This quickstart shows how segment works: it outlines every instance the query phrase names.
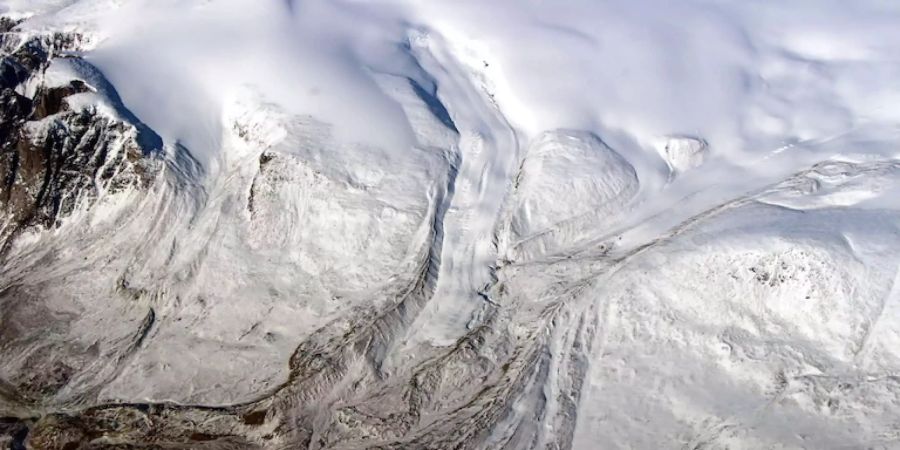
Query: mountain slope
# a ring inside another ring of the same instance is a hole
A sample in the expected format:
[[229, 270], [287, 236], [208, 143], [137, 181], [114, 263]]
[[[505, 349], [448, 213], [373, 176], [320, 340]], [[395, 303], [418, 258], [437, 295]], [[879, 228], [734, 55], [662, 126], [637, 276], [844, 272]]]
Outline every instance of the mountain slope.
[[519, 2], [287, 2], [74, 0], [0, 3], [2, 46], [0, 65], [0, 204], [0, 442], [13, 448], [717, 448], [819, 448], [896, 446], [896, 298], [898, 227], [897, 97], [898, 9], [876, 1], [750, 7], [740, 2], [570, 2], [554, 5]]

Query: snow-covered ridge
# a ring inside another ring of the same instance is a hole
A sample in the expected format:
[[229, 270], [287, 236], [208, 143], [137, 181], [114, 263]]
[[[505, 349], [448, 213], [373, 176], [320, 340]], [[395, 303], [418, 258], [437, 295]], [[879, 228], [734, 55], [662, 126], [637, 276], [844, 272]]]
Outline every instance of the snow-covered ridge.
[[707, 141], [717, 157], [737, 164], [785, 145], [837, 135], [872, 121], [898, 119], [890, 83], [876, 82], [896, 76], [894, 8], [881, 2], [827, 2], [826, 6], [798, 0], [781, 7], [690, 1], [670, 6], [654, 0], [604, 3], [576, 0], [554, 7], [529, 4], [458, 2], [451, 4], [423, 2], [264, 2], [249, 9], [241, 1], [221, 0], [208, 2], [83, 0], [62, 2], [30, 2], [6, 6], [11, 11], [33, 10], [35, 15], [23, 26], [27, 29], [81, 29], [98, 44], [88, 57], [110, 78], [136, 113], [165, 137], [183, 142], [197, 154], [219, 151], [213, 131], [219, 111], [198, 108], [222, 108], [221, 99], [248, 86], [295, 114], [314, 113], [349, 141], [408, 143], [409, 131], [395, 102], [385, 95], [376, 79], [378, 73], [403, 74], [426, 86], [434, 81], [403, 48], [420, 36], [439, 38], [473, 81], [482, 87], [515, 127], [530, 137], [551, 129], [582, 129], [608, 138], [612, 131], [631, 141], [626, 153], [648, 153], [653, 143], [668, 135], [698, 136]]
[[[871, 447], [896, 445], [897, 298], [898, 144], [900, 117], [900, 7], [880, 1], [794, 0], [771, 5], [734, 1], [481, 1], [0, 0], [3, 31], [0, 115], [3, 179], [0, 201], [16, 232], [0, 231], [0, 418], [0, 442], [42, 448], [121, 444], [224, 448], [463, 448]], [[15, 207], [34, 197], [48, 220], [16, 216]]]

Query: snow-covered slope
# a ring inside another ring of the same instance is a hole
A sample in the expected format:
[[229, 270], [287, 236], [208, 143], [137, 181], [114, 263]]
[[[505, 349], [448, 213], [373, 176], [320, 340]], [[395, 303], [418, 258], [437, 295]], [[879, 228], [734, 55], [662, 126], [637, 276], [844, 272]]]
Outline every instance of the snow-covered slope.
[[796, 0], [768, 4], [734, 1], [480, 1], [0, 0], [0, 169], [4, 180], [0, 195], [0, 443], [31, 448], [90, 448], [120, 445], [178, 448], [883, 448], [900, 445], [896, 374], [900, 371], [898, 296], [900, 194], [900, 7], [881, 1]]

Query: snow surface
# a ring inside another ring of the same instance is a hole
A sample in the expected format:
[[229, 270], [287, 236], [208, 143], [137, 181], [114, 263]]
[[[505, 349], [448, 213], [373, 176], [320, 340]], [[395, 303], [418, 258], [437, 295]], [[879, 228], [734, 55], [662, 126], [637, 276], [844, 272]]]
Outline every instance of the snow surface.
[[[0, 14], [30, 18], [18, 27], [28, 33], [74, 29], [91, 37], [83, 57], [103, 75], [87, 84], [112, 86], [128, 111], [163, 138], [169, 168], [150, 192], [118, 194], [54, 231], [38, 231], [16, 243], [8, 276], [40, 286], [49, 310], [70, 312], [58, 334], [78, 348], [96, 345], [113, 353], [150, 307], [158, 319], [145, 345], [115, 368], [90, 363], [58, 404], [78, 397], [96, 373], [109, 374], [94, 401], [159, 401], [219, 405], [258, 399], [287, 378], [289, 357], [300, 342], [325, 338], [360, 317], [389, 310], [401, 288], [424, 278], [428, 300], [384, 332], [373, 357], [372, 391], [406, 385], [415, 367], [440, 358], [486, 327], [479, 351], [491, 369], [449, 367], [446, 372], [471, 378], [471, 385], [453, 388], [422, 429], [454, 423], [466, 396], [509, 381], [503, 416], [484, 428], [484, 446], [603, 448], [819, 448], [896, 446], [900, 441], [896, 374], [900, 369], [900, 317], [897, 311], [900, 103], [900, 4], [876, 0], [706, 1], [346, 1], [132, 0], [0, 1]], [[54, 62], [41, 83], [52, 84], [89, 76], [68, 63]], [[538, 366], [533, 376], [501, 380], [500, 367]], [[124, 305], [109, 292], [122, 285], [140, 301]], [[334, 391], [328, 402], [373, 399]], [[81, 98], [76, 109], [98, 101]]]

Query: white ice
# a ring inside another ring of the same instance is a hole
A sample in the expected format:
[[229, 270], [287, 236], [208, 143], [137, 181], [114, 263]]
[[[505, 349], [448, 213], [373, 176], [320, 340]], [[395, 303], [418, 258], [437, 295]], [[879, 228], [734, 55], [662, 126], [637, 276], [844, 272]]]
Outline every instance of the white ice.
[[[449, 348], [504, 301], [493, 288], [499, 279], [537, 305], [571, 285], [570, 317], [590, 317], [601, 331], [584, 345], [592, 348], [573, 432], [575, 448], [661, 448], [673, 443], [751, 448], [762, 446], [897, 445], [894, 373], [900, 369], [895, 311], [897, 190], [900, 114], [900, 4], [885, 1], [797, 0], [765, 3], [733, 0], [385, 1], [94, 0], [29, 2], [0, 0], [0, 13], [31, 18], [19, 27], [33, 34], [55, 29], [78, 30], [92, 37], [84, 57], [110, 81], [129, 110], [161, 136], [172, 160], [181, 145], [199, 162], [197, 204], [176, 207], [166, 232], [154, 236], [172, 248], [160, 249], [134, 278], [149, 286], [161, 282], [180, 302], [166, 305], [157, 336], [104, 393], [109, 398], [226, 403], [244, 400], [283, 379], [292, 347], [324, 324], [387, 300], [379, 296], [406, 281], [432, 243], [427, 238], [434, 217], [441, 218], [440, 261], [433, 296], [385, 351], [384, 373], [399, 372], [422, 352]], [[48, 83], [77, 76], [55, 64], [45, 76]], [[545, 331], [557, 349], [572, 341], [565, 330]], [[511, 335], [540, 329], [535, 323], [511, 323]], [[249, 213], [244, 205], [252, 188], [263, 193]], [[264, 169], [259, 158], [264, 150], [280, 157]], [[267, 344], [257, 324], [270, 327], [277, 340]], [[548, 441], [555, 432], [545, 419], [541, 440]], [[22, 246], [40, 246], [40, 236]]]

